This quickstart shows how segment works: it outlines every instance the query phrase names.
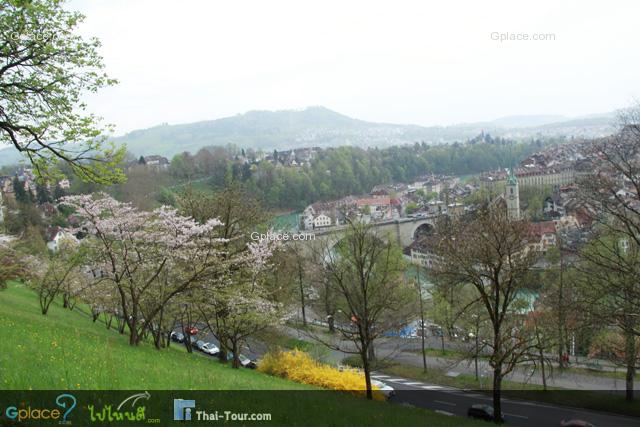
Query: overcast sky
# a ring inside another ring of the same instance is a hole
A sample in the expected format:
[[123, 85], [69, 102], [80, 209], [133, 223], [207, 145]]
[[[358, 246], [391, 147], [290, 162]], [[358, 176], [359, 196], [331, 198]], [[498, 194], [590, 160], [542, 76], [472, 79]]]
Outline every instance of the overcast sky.
[[[172, 124], [219, 118], [257, 109], [288, 109], [320, 104], [352, 117], [373, 121], [438, 125], [487, 120], [514, 114], [559, 114], [571, 116], [604, 112], [623, 107], [640, 95], [640, 58], [638, 54], [640, 1], [436, 1], [300, 1], [251, 1], [73, 0], [66, 7], [82, 11], [87, 17], [80, 32], [99, 37], [108, 73], [121, 83], [88, 98], [90, 109], [115, 125], [117, 134], [166, 122]], [[496, 33], [526, 34], [529, 38], [542, 33], [556, 40], [498, 41]]]

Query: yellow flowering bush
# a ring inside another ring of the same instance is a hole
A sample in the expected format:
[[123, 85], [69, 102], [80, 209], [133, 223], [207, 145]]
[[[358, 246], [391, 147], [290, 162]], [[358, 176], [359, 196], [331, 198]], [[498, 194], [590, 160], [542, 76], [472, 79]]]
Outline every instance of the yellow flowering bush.
[[[345, 391], [355, 394], [361, 395], [365, 394], [366, 386], [364, 374], [354, 369], [346, 369], [342, 371], [328, 365], [317, 362], [307, 353], [296, 349], [289, 351], [273, 351], [266, 354], [260, 361], [258, 365], [258, 370], [264, 373], [289, 379], [293, 381], [335, 390]], [[378, 391], [377, 387], [373, 386], [375, 400], [385, 400], [384, 394]]]

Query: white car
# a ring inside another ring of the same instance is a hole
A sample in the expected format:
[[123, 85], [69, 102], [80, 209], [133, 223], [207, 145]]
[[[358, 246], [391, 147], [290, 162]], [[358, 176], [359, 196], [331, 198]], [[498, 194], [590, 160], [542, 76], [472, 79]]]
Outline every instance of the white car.
[[219, 348], [215, 345], [211, 343], [206, 343], [201, 347], [201, 351], [205, 353], [206, 354], [214, 356], [215, 355], [219, 353]]
[[371, 384], [379, 389], [379, 391], [383, 393], [387, 399], [395, 395], [395, 390], [390, 386], [385, 383], [382, 382], [377, 380], [371, 380]]

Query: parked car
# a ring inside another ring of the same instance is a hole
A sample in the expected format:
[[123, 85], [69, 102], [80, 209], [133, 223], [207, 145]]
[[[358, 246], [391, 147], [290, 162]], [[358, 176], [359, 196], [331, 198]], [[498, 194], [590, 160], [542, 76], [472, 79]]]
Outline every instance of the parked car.
[[437, 325], [432, 325], [431, 327], [430, 325], [430, 330], [433, 336], [438, 337], [443, 337], [444, 334], [443, 331], [442, 327], [441, 327]]
[[379, 389], [379, 391], [383, 393], [387, 399], [395, 395], [395, 390], [390, 386], [385, 383], [382, 382], [377, 380], [371, 380], [371, 384]]
[[220, 351], [218, 347], [214, 344], [210, 343], [205, 343], [200, 350], [206, 354], [213, 356], [217, 355]]
[[205, 341], [201, 340], [197, 340], [194, 345], [196, 349], [203, 351], [202, 350], [203, 346], [207, 344]]
[[596, 427], [595, 425], [590, 423], [586, 421], [574, 419], [575, 420], [571, 420], [565, 421], [566, 420], [561, 421], [560, 426], [561, 427]]
[[250, 369], [255, 369], [258, 367], [257, 366], [256, 362], [241, 354], [239, 356], [240, 362], [242, 366]]
[[[494, 411], [492, 406], [485, 404], [474, 404], [469, 408], [467, 413], [468, 417], [490, 421], [494, 421]], [[504, 417], [501, 417], [501, 421], [504, 422]]]
[[[257, 363], [256, 362], [241, 354], [240, 353], [239, 358], [239, 359], [241, 366], [252, 369], [256, 369], [257, 365]], [[233, 353], [228, 351], [227, 356], [227, 360], [232, 362], [233, 358]]]
[[183, 333], [179, 332], [172, 332], [171, 335], [171, 339], [176, 342], [181, 343], [183, 343], [185, 338]]

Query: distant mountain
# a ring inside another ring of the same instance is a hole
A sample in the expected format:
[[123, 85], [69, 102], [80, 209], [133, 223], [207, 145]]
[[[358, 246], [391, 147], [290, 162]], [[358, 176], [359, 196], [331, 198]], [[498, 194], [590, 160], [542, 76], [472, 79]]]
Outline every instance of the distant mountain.
[[[600, 114], [574, 118], [555, 115], [507, 116], [490, 122], [484, 122], [428, 127], [406, 124], [375, 123], [352, 118], [320, 106], [298, 110], [264, 111], [252, 111], [234, 116], [219, 119], [186, 124], [171, 125], [165, 124], [145, 129], [133, 131], [123, 136], [114, 138], [114, 143], [127, 145], [127, 149], [136, 156], [157, 154], [169, 157], [185, 151], [196, 152], [202, 147], [234, 144], [240, 147], [267, 150], [312, 146], [325, 147], [345, 145], [386, 147], [392, 145], [412, 143], [423, 141], [427, 143], [447, 143], [471, 139], [482, 131], [497, 136], [516, 138], [563, 136], [597, 137], [612, 133], [613, 113]], [[16, 150], [10, 149], [0, 150], [0, 165], [16, 163], [20, 158]]]
[[137, 155], [158, 154], [169, 156], [185, 151], [194, 152], [203, 147], [210, 146], [233, 144], [241, 147], [268, 150], [289, 148], [303, 146], [318, 146], [322, 147], [344, 145], [375, 146], [386, 146], [412, 142], [422, 139], [427, 133], [423, 127], [412, 125], [403, 125], [369, 122], [348, 117], [323, 107], [310, 107], [302, 110], [252, 111], [231, 117], [180, 125], [162, 125], [147, 129], [134, 131], [114, 140], [119, 143], [126, 143], [129, 150]]
[[552, 123], [561, 122], [569, 119], [567, 117], [559, 115], [514, 115], [512, 116], [508, 116], [496, 119], [490, 122], [493, 124], [500, 127], [511, 128], [540, 126]]

